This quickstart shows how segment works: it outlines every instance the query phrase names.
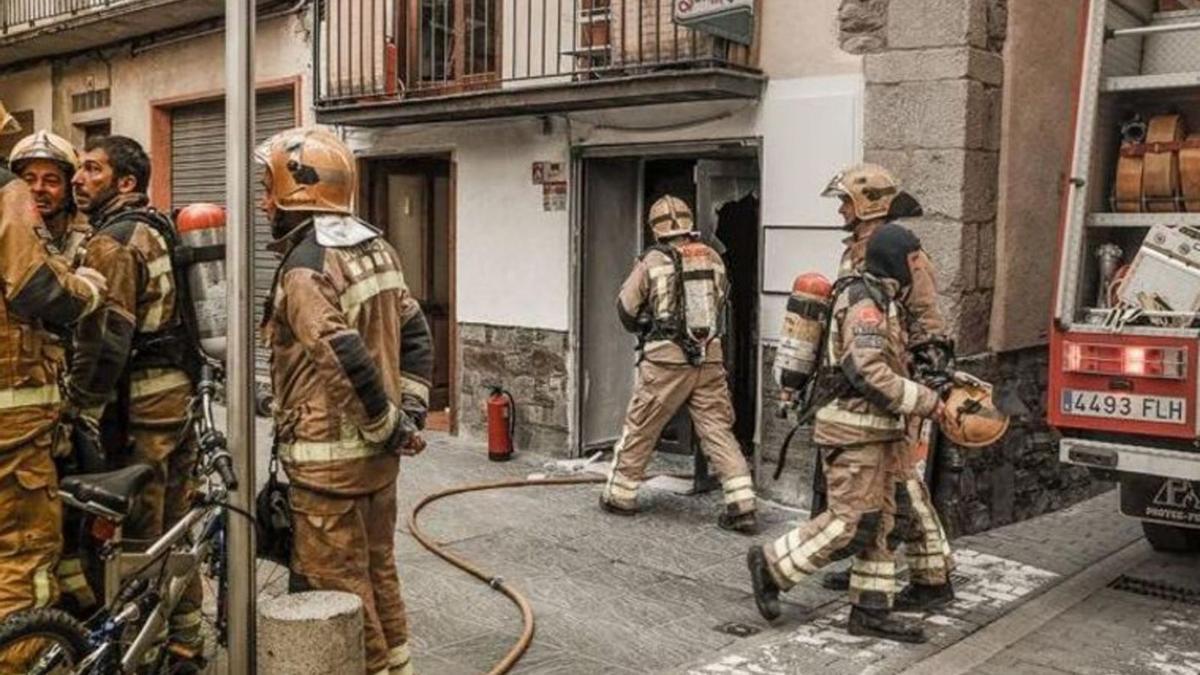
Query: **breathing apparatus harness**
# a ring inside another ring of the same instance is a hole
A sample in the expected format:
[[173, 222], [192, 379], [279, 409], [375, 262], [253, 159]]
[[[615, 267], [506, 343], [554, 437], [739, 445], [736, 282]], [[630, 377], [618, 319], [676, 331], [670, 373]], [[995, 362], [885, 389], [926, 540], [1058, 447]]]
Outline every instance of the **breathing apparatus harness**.
[[[889, 308], [895, 301], [889, 298], [874, 277], [868, 274], [843, 276], [835, 282], [830, 302], [831, 310], [827, 316], [817, 356], [818, 367], [813, 377], [809, 379], [797, 400], [797, 420], [782, 442], [778, 455], [779, 460], [773, 477], [774, 481], [780, 478], [785, 467], [788, 449], [792, 440], [801, 427], [808, 425], [820, 409], [841, 398], [853, 394], [856, 390], [838, 363], [827, 363], [833, 322], [836, 318], [831, 308], [836, 308], [840, 296], [856, 283], [864, 287], [867, 295], [886, 316]], [[896, 303], [898, 307], [903, 310], [903, 304]], [[832, 453], [830, 461], [837, 455]]]
[[[193, 264], [223, 259], [225, 250], [220, 246], [193, 248], [182, 245], [171, 219], [151, 206], [121, 211], [96, 231], [103, 231], [118, 223], [135, 222], [148, 226], [162, 238], [167, 246], [172, 265], [172, 281], [175, 293], [173, 311], [178, 320], [173, 326], [151, 333], [134, 332], [127, 364], [131, 364], [136, 357], [139, 368], [175, 368], [185, 372], [193, 384], [200, 382], [201, 370], [206, 358], [201, 349], [201, 343], [185, 268]], [[106, 446], [125, 450], [129, 443], [127, 427], [131, 400], [130, 383], [131, 368], [127, 365], [119, 380], [115, 405], [110, 407], [112, 414], [106, 412], [101, 426]]]
[[710, 278], [715, 283], [715, 276], [711, 270], [685, 272], [683, 265], [683, 256], [677, 248], [667, 243], [659, 243], [648, 247], [641, 255], [642, 260], [652, 252], [658, 251], [670, 259], [674, 269], [673, 282], [671, 291], [675, 297], [674, 309], [668, 321], [662, 321], [655, 312], [638, 315], [638, 325], [647, 327], [638, 335], [638, 363], [644, 359], [644, 344], [650, 341], [670, 341], [681, 349], [691, 366], [700, 366], [705, 360], [708, 342], [721, 336], [724, 331], [724, 306], [728, 288], [720, 288], [721, 300], [718, 306], [713, 308], [716, 318], [716, 330], [710, 335], [706, 329], [699, 334], [688, 325], [685, 282], [694, 278]]

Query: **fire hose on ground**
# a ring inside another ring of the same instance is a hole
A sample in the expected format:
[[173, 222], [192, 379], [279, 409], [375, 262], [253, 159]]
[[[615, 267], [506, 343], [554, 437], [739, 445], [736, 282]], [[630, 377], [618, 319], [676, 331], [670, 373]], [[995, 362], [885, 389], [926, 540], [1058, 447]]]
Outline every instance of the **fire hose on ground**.
[[[471, 563], [445, 550], [422, 531], [418, 523], [418, 516], [426, 506], [447, 497], [465, 493], [501, 489], [546, 486], [566, 486], [604, 483], [608, 479], [603, 476], [582, 476], [515, 479], [462, 485], [428, 495], [421, 499], [411, 511], [408, 523], [411, 534], [423, 547], [452, 565], [470, 574], [510, 599], [519, 609], [522, 615], [523, 627], [521, 635], [502, 660], [491, 669], [488, 675], [501, 675], [508, 672], [519, 660], [528, 648], [534, 635], [535, 623], [533, 612], [529, 602], [522, 594], [510, 586], [498, 575], [490, 574]], [[660, 474], [676, 478], [691, 479], [692, 475], [676, 474]]]
[[412, 535], [423, 547], [452, 565], [470, 574], [510, 599], [519, 609], [522, 615], [523, 627], [521, 635], [502, 660], [489, 671], [489, 675], [501, 675], [508, 672], [517, 662], [528, 648], [533, 638], [535, 625], [533, 612], [529, 602], [523, 595], [509, 585], [499, 576], [486, 572], [470, 562], [447, 551], [428, 537], [421, 529], [418, 523], [418, 517], [423, 508], [446, 497], [471, 492], [524, 487], [576, 485], [603, 483], [607, 479], [601, 476], [584, 477], [549, 477], [537, 479], [518, 479], [463, 485], [427, 495], [410, 511], [409, 528]]

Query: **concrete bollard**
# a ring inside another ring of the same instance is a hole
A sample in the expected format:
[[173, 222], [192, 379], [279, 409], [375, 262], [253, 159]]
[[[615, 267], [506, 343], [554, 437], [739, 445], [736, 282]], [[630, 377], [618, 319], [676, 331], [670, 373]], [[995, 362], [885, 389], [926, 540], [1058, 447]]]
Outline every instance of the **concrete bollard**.
[[361, 598], [350, 593], [319, 591], [283, 595], [261, 602], [259, 607], [257, 645], [257, 671], [262, 675], [358, 675], [365, 672], [362, 608]]

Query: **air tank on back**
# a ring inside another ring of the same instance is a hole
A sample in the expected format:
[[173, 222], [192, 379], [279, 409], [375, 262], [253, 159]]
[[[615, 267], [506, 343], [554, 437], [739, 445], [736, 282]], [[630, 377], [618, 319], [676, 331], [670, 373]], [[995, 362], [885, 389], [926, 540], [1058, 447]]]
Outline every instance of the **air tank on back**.
[[227, 291], [224, 256], [226, 215], [223, 207], [214, 204], [196, 203], [185, 207], [178, 212], [175, 219], [181, 245], [189, 250], [192, 261], [185, 272], [202, 349], [209, 357], [224, 361], [226, 352], [227, 318]]
[[785, 401], [802, 390], [817, 368], [817, 361], [831, 303], [833, 286], [827, 278], [817, 273], [805, 273], [796, 277], [787, 305], [773, 369], [776, 381], [780, 385]]

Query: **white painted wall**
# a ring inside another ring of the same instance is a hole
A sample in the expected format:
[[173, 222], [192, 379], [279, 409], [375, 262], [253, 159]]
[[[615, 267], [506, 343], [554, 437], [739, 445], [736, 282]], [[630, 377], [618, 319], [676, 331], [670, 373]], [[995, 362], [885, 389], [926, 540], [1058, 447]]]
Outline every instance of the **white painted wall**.
[[573, 116], [574, 143], [581, 145], [603, 145], [750, 138], [761, 138], [763, 170], [761, 203], [764, 234], [762, 325], [763, 340], [776, 340], [792, 279], [800, 272], [817, 271], [833, 276], [841, 251], [842, 234], [836, 201], [819, 195], [836, 171], [861, 159], [863, 79], [859, 74], [827, 75], [770, 81], [761, 103], [704, 103], [588, 113]]
[[[41, 64], [25, 70], [0, 75], [0, 100], [10, 112], [32, 110], [34, 114], [34, 124], [36, 128], [43, 128], [50, 125], [52, 113], [52, 100], [51, 70], [48, 64]], [[36, 129], [26, 130], [32, 132]]]
[[568, 330], [570, 309], [570, 211], [543, 211], [542, 187], [531, 183], [532, 164], [536, 161], [569, 162], [569, 148], [563, 124], [556, 124], [547, 134], [539, 120], [521, 119], [481, 123], [378, 130], [363, 128], [345, 130], [346, 141], [359, 155], [388, 156], [450, 152], [458, 168], [456, 185], [457, 255], [456, 309], [458, 322]]
[[[150, 138], [151, 105], [154, 101], [219, 92], [224, 88], [223, 33], [215, 33], [156, 48], [133, 55], [115, 56], [106, 63], [95, 58], [81, 57], [63, 65], [61, 78], [55, 89], [54, 129], [79, 141], [83, 138], [73, 127], [78, 120], [71, 113], [71, 96], [92, 87], [112, 87], [112, 105], [105, 116], [110, 117], [113, 133], [126, 135], [148, 145]], [[302, 120], [311, 121], [311, 52], [307, 11], [260, 22], [257, 33], [256, 56], [257, 77], [260, 82], [302, 76]]]

